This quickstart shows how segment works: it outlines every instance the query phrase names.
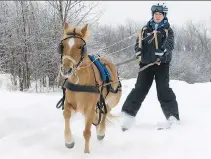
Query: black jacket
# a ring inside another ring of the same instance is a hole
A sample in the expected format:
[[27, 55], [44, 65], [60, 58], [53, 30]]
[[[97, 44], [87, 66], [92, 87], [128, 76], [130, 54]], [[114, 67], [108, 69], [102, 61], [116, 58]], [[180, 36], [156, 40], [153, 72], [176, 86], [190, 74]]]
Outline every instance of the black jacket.
[[[155, 55], [156, 50], [155, 43], [155, 39], [153, 39], [151, 43], [148, 43], [149, 40], [153, 38], [154, 34], [153, 34], [149, 36], [149, 33], [153, 32], [153, 29], [151, 25], [150, 26], [150, 21], [149, 21], [146, 26], [145, 25], [142, 29], [142, 47], [140, 50], [139, 45], [139, 38], [136, 39], [135, 50], [136, 54], [137, 52], [141, 52], [141, 63], [146, 64], [152, 63], [152, 62], [156, 61], [156, 60], [158, 56]], [[166, 48], [167, 52], [159, 59], [161, 59], [161, 63], [170, 63], [172, 58], [172, 51], [174, 48], [174, 33], [168, 22], [163, 26], [163, 27], [158, 29], [159, 32], [157, 34], [158, 44], [158, 48], [160, 51], [164, 51]], [[167, 29], [168, 31], [167, 35], [166, 33], [167, 32], [163, 29]], [[147, 37], [148, 36], [150, 37]]]

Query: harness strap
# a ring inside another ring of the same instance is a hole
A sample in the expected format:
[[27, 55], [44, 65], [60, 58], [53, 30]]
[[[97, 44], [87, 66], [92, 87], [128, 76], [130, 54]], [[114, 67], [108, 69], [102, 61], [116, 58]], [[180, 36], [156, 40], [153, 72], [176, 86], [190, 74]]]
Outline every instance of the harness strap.
[[74, 65], [77, 65], [77, 62], [70, 56], [65, 55], [65, 56], [62, 57], [62, 61], [63, 63], [65, 59], [67, 59], [73, 62]]
[[64, 85], [64, 87], [72, 91], [79, 92], [83, 92], [96, 93], [100, 93], [100, 92], [97, 86], [87, 85], [80, 85], [76, 84], [66, 81]]
[[[101, 87], [100, 96], [100, 100], [101, 101], [97, 102], [97, 107], [99, 111], [99, 115], [97, 124], [96, 124], [93, 122], [92, 124], [96, 126], [100, 124], [102, 118], [102, 114], [106, 115], [107, 113], [107, 108], [105, 102], [105, 98], [103, 96], [103, 87]], [[97, 110], [96, 108], [96, 112], [97, 114]]]
[[142, 48], [142, 39], [144, 32], [147, 28], [148, 27], [145, 27], [140, 31], [139, 36], [139, 48]]
[[154, 32], [155, 44], [155, 48], [158, 49], [158, 45], [157, 32]]
[[64, 106], [65, 96], [65, 92], [66, 88], [64, 88], [64, 85], [67, 79], [65, 79], [62, 86], [63, 96], [56, 105], [56, 109], [57, 107], [58, 109], [62, 107], [62, 110], [64, 110]]
[[115, 91], [113, 88], [110, 83], [110, 86], [109, 84], [110, 89], [110, 93], [111, 92], [115, 94], [122, 90], [121, 87], [122, 89], [122, 85], [118, 77], [118, 81], [119, 83], [117, 89]]
[[141, 72], [147, 68], [151, 66], [156, 64], [159, 65], [161, 64], [161, 62], [159, 58], [156, 59], [158, 60], [154, 61], [156, 62], [150, 63], [147, 65], [146, 65], [138, 70], [140, 71], [138, 72]]
[[164, 30], [166, 33], [166, 37], [168, 37], [168, 29], [164, 29]]
[[76, 32], [76, 28], [74, 28], [73, 31], [74, 35]]

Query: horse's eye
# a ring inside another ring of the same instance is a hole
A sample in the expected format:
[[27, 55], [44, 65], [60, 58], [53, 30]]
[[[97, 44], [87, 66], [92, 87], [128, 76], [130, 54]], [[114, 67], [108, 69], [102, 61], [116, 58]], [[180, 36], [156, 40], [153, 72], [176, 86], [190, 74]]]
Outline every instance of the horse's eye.
[[78, 46], [78, 49], [82, 49], [82, 46]]

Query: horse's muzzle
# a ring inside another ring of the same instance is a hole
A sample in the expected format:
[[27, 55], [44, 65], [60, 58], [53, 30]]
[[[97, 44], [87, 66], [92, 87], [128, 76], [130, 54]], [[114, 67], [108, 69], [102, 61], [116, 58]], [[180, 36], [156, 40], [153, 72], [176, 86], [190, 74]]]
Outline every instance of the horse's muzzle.
[[67, 68], [61, 67], [61, 71], [62, 75], [67, 77], [71, 75], [72, 75], [72, 70], [74, 69], [70, 68]]

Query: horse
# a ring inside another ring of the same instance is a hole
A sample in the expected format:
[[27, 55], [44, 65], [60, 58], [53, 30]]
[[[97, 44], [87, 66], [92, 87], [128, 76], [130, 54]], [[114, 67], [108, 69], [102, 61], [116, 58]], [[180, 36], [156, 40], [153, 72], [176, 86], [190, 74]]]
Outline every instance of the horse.
[[[65, 88], [65, 94], [63, 115], [65, 123], [64, 134], [66, 147], [70, 149], [74, 147], [75, 143], [71, 132], [70, 125], [70, 118], [77, 113], [81, 113], [85, 118], [85, 127], [83, 133], [84, 138], [85, 142], [84, 153], [90, 153], [90, 145], [91, 131], [92, 123], [96, 128], [97, 136], [98, 140], [103, 140], [105, 136], [106, 126], [106, 122], [111, 114], [111, 110], [119, 103], [122, 93], [122, 87], [118, 76], [118, 72], [114, 64], [104, 57], [99, 56], [93, 61], [89, 58], [88, 50], [86, 44], [86, 40], [88, 36], [88, 24], [81, 28], [77, 28], [65, 23], [64, 26], [64, 36], [59, 45], [59, 52], [61, 55], [61, 62], [60, 71], [61, 75], [65, 78], [65, 84], [63, 85]], [[94, 63], [97, 60], [101, 61], [109, 73], [111, 79], [107, 83], [103, 81], [99, 70]]]

